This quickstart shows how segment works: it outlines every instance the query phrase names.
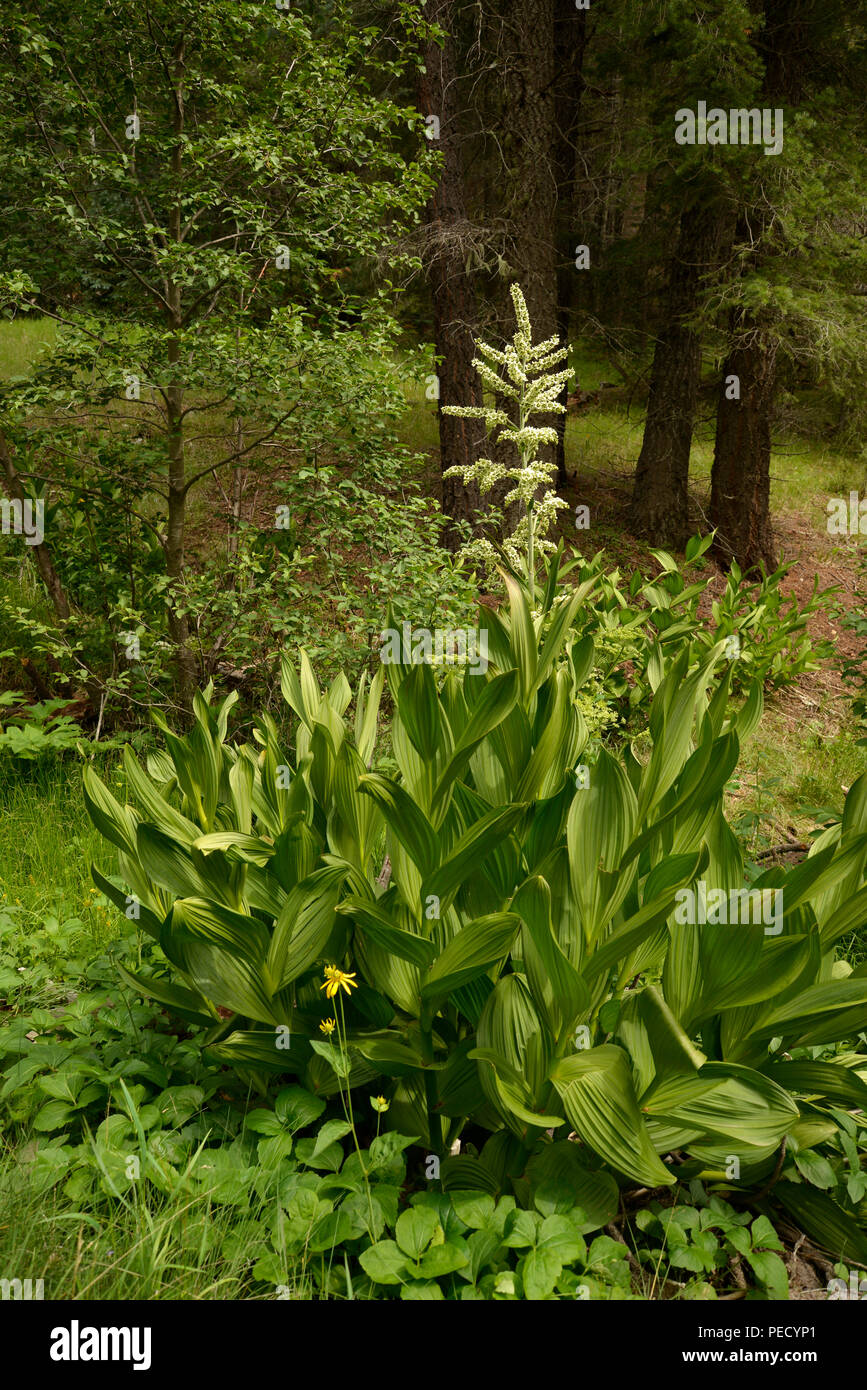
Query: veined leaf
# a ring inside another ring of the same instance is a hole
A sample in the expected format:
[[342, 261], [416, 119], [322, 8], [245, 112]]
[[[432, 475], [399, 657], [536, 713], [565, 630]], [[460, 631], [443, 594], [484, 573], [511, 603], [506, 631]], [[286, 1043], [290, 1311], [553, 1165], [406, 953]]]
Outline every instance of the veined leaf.
[[432, 895], [440, 899], [441, 905], [450, 903], [452, 896], [471, 874], [476, 873], [486, 856], [508, 836], [524, 815], [524, 808], [520, 806], [512, 806], [505, 808], [494, 808], [469, 828], [456, 844], [448, 858], [423, 883], [421, 896], [423, 901]]
[[614, 875], [620, 867], [622, 858], [634, 832], [637, 810], [635, 794], [622, 767], [604, 748], [591, 775], [589, 788], [579, 790], [573, 799], [567, 822], [567, 839], [573, 892], [579, 905], [587, 939], [592, 941], [605, 919], [614, 913], [625, 898], [632, 878], [624, 872], [615, 880], [602, 881], [601, 874]]
[[853, 1261], [867, 1266], [867, 1236], [857, 1225], [850, 1214], [845, 1212], [825, 1193], [808, 1184], [785, 1181], [777, 1182], [774, 1188], [774, 1196], [808, 1236], [837, 1259], [843, 1261]]
[[186, 1021], [199, 1025], [208, 1026], [212, 1025], [216, 1016], [216, 1011], [209, 1008], [207, 1000], [191, 991], [162, 980], [140, 976], [116, 962], [116, 967], [122, 979], [145, 998], [152, 998]]
[[424, 760], [434, 762], [441, 743], [440, 717], [436, 684], [431, 666], [424, 661], [412, 666], [401, 683], [398, 692], [398, 713], [416, 750]]
[[378, 903], [355, 897], [347, 897], [339, 906], [338, 911], [351, 917], [358, 930], [394, 955], [425, 970], [437, 957], [437, 948], [430, 940], [396, 926], [387, 913]]
[[860, 1015], [862, 1028], [867, 1014], [867, 979], [851, 978], [815, 985], [799, 993], [766, 1018], [749, 1036], [758, 1040], [780, 1036], [791, 1039], [793, 1046], [818, 1045], [818, 1041], [834, 1041], [847, 1036], [853, 1023], [853, 1010]]
[[440, 858], [440, 849], [438, 837], [424, 813], [403, 787], [379, 774], [365, 774], [359, 781], [360, 790], [373, 799], [381, 809], [390, 829], [416, 865], [423, 877], [431, 875], [437, 868]]
[[290, 893], [275, 925], [265, 968], [272, 993], [276, 993], [307, 970], [320, 956], [330, 937], [334, 922], [336, 904], [349, 870], [349, 865], [325, 867], [315, 871], [295, 887]]
[[463, 774], [475, 749], [507, 716], [516, 703], [518, 692], [518, 678], [515, 671], [511, 670], [486, 681], [483, 690], [473, 706], [469, 718], [456, 743], [455, 748], [436, 785], [431, 805], [431, 813], [437, 825], [447, 805], [447, 801], [453, 782]]
[[547, 883], [541, 876], [527, 880], [513, 899], [510, 908], [521, 917], [525, 925], [524, 965], [537, 1006], [546, 1014], [553, 1036], [559, 1040], [572, 1026], [579, 1015], [590, 1006], [590, 993], [585, 982], [562, 951], [554, 936], [551, 920], [551, 893]]
[[672, 1185], [676, 1180], [674, 1174], [663, 1165], [654, 1149], [640, 1112], [635, 1094], [627, 1055], [621, 1048], [608, 1044], [583, 1051], [557, 1062], [550, 1073], [551, 1079], [560, 1096], [569, 1119], [579, 1136], [606, 1162], [644, 1186]]
[[134, 795], [142, 805], [147, 816], [160, 829], [188, 846], [201, 834], [201, 827], [178, 812], [155, 788], [140, 767], [129, 745], [124, 748], [124, 770]]
[[[763, 1148], [779, 1143], [799, 1115], [798, 1107], [787, 1092], [769, 1077], [750, 1068], [731, 1063], [707, 1062], [691, 1083], [696, 1088], [693, 1097], [673, 1106], [671, 1095], [666, 1096], [663, 1087], [653, 1088], [642, 1100], [642, 1108], [660, 1119], [710, 1138], [730, 1139], [737, 1143]], [[704, 1095], [698, 1090], [703, 1083], [706, 1089]]]
[[496, 913], [479, 918], [465, 926], [448, 944], [422, 979], [420, 995], [426, 1010], [432, 1014], [443, 1000], [455, 989], [473, 979], [505, 958], [521, 925], [521, 920], [515, 913]]
[[91, 767], [86, 765], [83, 774], [83, 789], [85, 804], [91, 820], [101, 835], [132, 858], [137, 858], [136, 829], [137, 819], [128, 808], [122, 808], [98, 777]]
[[850, 1108], [857, 1108], [867, 1112], [867, 1086], [854, 1069], [841, 1063], [804, 1061], [780, 1061], [771, 1062], [763, 1068], [764, 1072], [780, 1086], [803, 1095], [811, 1095], [842, 1102]]
[[193, 843], [195, 848], [207, 855], [217, 850], [233, 850], [235, 854], [226, 856], [265, 866], [274, 853], [274, 846], [259, 837], [234, 831], [224, 831], [199, 836]]
[[538, 646], [536, 634], [527, 599], [520, 584], [506, 572], [501, 571], [509, 596], [510, 636], [512, 651], [520, 682], [522, 699], [527, 703], [535, 686], [537, 674]]

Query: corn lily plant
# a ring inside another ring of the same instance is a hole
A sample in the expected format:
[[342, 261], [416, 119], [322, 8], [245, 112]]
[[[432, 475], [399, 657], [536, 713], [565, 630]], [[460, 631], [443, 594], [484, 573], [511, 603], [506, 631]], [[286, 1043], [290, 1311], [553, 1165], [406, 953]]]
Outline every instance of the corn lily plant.
[[[291, 746], [270, 715], [256, 721], [254, 742], [235, 744], [226, 739], [233, 696], [214, 709], [211, 687], [195, 699], [193, 728], [180, 737], [159, 721], [166, 747], [141, 766], [128, 748], [124, 757], [131, 804], [122, 806], [91, 769], [85, 771], [85, 799], [96, 828], [118, 850], [118, 878], [92, 870], [96, 884], [162, 948], [167, 974], [123, 974], [126, 981], [197, 1026], [209, 1055], [258, 1077], [287, 1072], [322, 1095], [371, 1083], [388, 1101], [386, 1123], [440, 1155], [446, 1186], [495, 1190], [547, 1173], [583, 1187], [630, 1182], [655, 1188], [687, 1175], [753, 1183], [773, 1175], [783, 1143], [808, 1148], [834, 1131], [842, 1113], [867, 1109], [867, 970], [836, 958], [837, 944], [867, 918], [867, 775], [850, 787], [841, 823], [825, 831], [796, 869], [771, 868], [749, 886], [775, 903], [774, 920], [725, 921], [718, 912], [683, 912], [684, 902], [728, 901], [747, 887], [741, 849], [725, 818], [722, 793], [763, 710], [759, 682], [733, 714], [723, 640], [699, 651], [661, 647], [646, 668], [653, 690], [646, 744], [613, 749], [589, 740], [579, 699], [594, 660], [592, 636], [574, 637], [576, 619], [598, 590], [598, 573], [563, 586], [558, 550], [546, 565], [538, 609], [528, 580], [505, 574], [507, 601], [498, 613], [482, 605], [478, 624], [487, 632], [488, 669], [434, 668], [401, 655], [353, 694], [343, 676], [323, 692], [307, 657], [282, 663], [282, 691], [295, 725]], [[846, 1228], [845, 1214], [824, 1194], [783, 1183], [794, 1208], [810, 1201], [812, 1229], [830, 1237]], [[323, 1039], [330, 1010], [322, 984], [351, 976], [342, 1006], [341, 1048]], [[390, 776], [373, 767], [385, 680], [393, 704], [388, 733]], [[474, 1156], [446, 1157], [468, 1125], [490, 1136]], [[819, 1059], [816, 1050], [862, 1034], [860, 1048]], [[848, 1250], [863, 1239], [849, 1222]]]

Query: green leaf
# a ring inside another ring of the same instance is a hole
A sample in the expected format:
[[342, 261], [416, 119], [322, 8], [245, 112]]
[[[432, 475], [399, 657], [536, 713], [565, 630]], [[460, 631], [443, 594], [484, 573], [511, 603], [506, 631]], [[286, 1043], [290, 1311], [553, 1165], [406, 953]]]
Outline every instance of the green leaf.
[[351, 1062], [345, 1051], [335, 1043], [318, 1040], [311, 1040], [309, 1044], [312, 1050], [325, 1060], [337, 1076], [342, 1079], [348, 1079], [351, 1069]]
[[136, 832], [136, 819], [128, 808], [122, 808], [89, 765], [85, 765], [83, 773], [83, 791], [85, 806], [94, 825], [101, 835], [133, 859], [137, 859]]
[[176, 899], [161, 933], [161, 946], [170, 955], [166, 942], [172, 948], [181, 940], [202, 941], [216, 946], [245, 961], [258, 970], [262, 968], [270, 943], [270, 936], [266, 927], [257, 917], [237, 912], [218, 903], [194, 897]]
[[392, 954], [423, 969], [431, 965], [437, 954], [437, 949], [432, 941], [396, 926], [379, 903], [349, 896], [340, 904], [338, 911], [351, 917], [358, 931], [367, 936]]
[[672, 1185], [677, 1179], [660, 1161], [653, 1147], [636, 1100], [628, 1057], [621, 1048], [609, 1044], [590, 1049], [556, 1063], [549, 1076], [560, 1096], [569, 1119], [578, 1134], [604, 1161], [646, 1186]]
[[763, 1071], [780, 1086], [797, 1093], [821, 1097], [867, 1111], [867, 1086], [854, 1069], [840, 1063], [799, 1061], [776, 1061], [764, 1066]]
[[352, 1131], [352, 1126], [349, 1122], [335, 1119], [325, 1123], [320, 1130], [316, 1138], [315, 1144], [310, 1157], [315, 1158], [333, 1143], [342, 1138]]
[[520, 1267], [525, 1296], [529, 1300], [545, 1299], [551, 1294], [562, 1271], [563, 1262], [554, 1250], [539, 1247], [528, 1254]]
[[395, 1229], [396, 1240], [402, 1251], [417, 1261], [427, 1247], [433, 1240], [439, 1228], [439, 1221], [436, 1211], [428, 1207], [414, 1207], [406, 1210], [399, 1216]]
[[472, 1190], [492, 1194], [498, 1194], [499, 1186], [496, 1175], [481, 1161], [468, 1155], [447, 1158], [441, 1163], [440, 1172], [443, 1190], [447, 1192], [454, 1190], [463, 1191]]
[[504, 959], [521, 925], [521, 919], [513, 913], [495, 913], [476, 919], [465, 926], [448, 944], [423, 979], [420, 994], [422, 1002], [431, 1011], [456, 988], [466, 983]]
[[251, 1132], [261, 1134], [267, 1137], [272, 1137], [278, 1135], [283, 1131], [279, 1120], [273, 1112], [265, 1109], [258, 1109], [247, 1114], [244, 1120], [245, 1128]]
[[577, 1145], [566, 1140], [560, 1140], [544, 1147], [532, 1157], [527, 1167], [527, 1176], [531, 1185], [531, 1191], [541, 1194], [549, 1182], [555, 1189], [564, 1188], [569, 1191], [574, 1205], [570, 1213], [570, 1221], [582, 1235], [601, 1228], [614, 1219], [619, 1208], [619, 1189], [613, 1176], [604, 1170], [594, 1171], [587, 1168]]
[[518, 913], [527, 928], [524, 940], [524, 967], [536, 1006], [546, 1017], [554, 1037], [558, 1040], [569, 1031], [580, 1013], [584, 1013], [591, 1003], [591, 993], [572, 963], [563, 953], [554, 935], [550, 905], [550, 889], [544, 878], [536, 877], [527, 880], [511, 901], [511, 910]]
[[766, 1288], [771, 1299], [785, 1301], [788, 1296], [788, 1277], [785, 1265], [779, 1255], [769, 1251], [753, 1251], [747, 1253], [746, 1258], [760, 1283]]
[[801, 1150], [795, 1154], [795, 1163], [799, 1171], [805, 1179], [810, 1184], [821, 1189], [833, 1189], [837, 1183], [837, 1176], [827, 1159], [811, 1150]]
[[435, 872], [440, 860], [440, 849], [438, 837], [423, 812], [405, 789], [380, 774], [366, 774], [359, 779], [359, 789], [372, 798], [380, 808], [391, 831], [416, 865], [423, 878]]
[[310, 1138], [297, 1140], [295, 1152], [300, 1163], [318, 1170], [336, 1172], [340, 1170], [344, 1160], [343, 1150], [338, 1143], [332, 1143], [316, 1152], [316, 1140]]
[[221, 1006], [258, 1022], [280, 1024], [285, 1022], [280, 1010], [275, 1008], [265, 987], [259, 967], [248, 959], [233, 953], [231, 948], [221, 948], [194, 935], [164, 931], [161, 943], [168, 958], [185, 973], [206, 998]]
[[282, 1089], [278, 1094], [275, 1101], [275, 1113], [280, 1122], [293, 1132], [301, 1129], [315, 1122], [327, 1107], [325, 1101], [299, 1086], [290, 1086]]
[[286, 1047], [287, 1036], [276, 1029], [266, 1030], [249, 1030], [237, 1029], [218, 1043], [208, 1045], [205, 1054], [226, 1066], [262, 1069], [279, 1073], [295, 1072], [303, 1068], [309, 1056], [309, 1045], [306, 1038], [294, 1034], [288, 1039], [290, 1046]]
[[626, 872], [617, 874], [621, 860], [631, 840], [636, 822], [637, 806], [635, 794], [621, 765], [603, 748], [591, 775], [589, 788], [579, 790], [573, 798], [567, 822], [567, 839], [572, 887], [588, 939], [594, 937], [604, 921], [610, 918], [624, 900], [630, 888], [633, 875]]
[[187, 846], [201, 834], [201, 827], [178, 812], [161, 794], [142, 770], [128, 743], [123, 753], [124, 771], [134, 795], [142, 805], [147, 818], [157, 827]]
[[405, 1254], [393, 1240], [386, 1240], [373, 1245], [361, 1253], [359, 1260], [364, 1271], [374, 1282], [389, 1285], [400, 1285], [409, 1275], [409, 1265]]
[[[127, 894], [117, 887], [97, 870], [92, 864], [90, 871], [94, 883], [125, 915], [131, 905]], [[138, 926], [149, 933], [154, 939], [159, 940], [163, 923], [161, 918], [139, 901], [136, 905], [137, 914], [134, 919]]]
[[273, 993], [277, 993], [312, 966], [321, 957], [333, 929], [336, 905], [350, 866], [328, 866], [314, 871], [290, 892], [275, 924], [265, 968]]
[[665, 1076], [642, 1097], [642, 1108], [657, 1119], [700, 1134], [762, 1149], [777, 1146], [800, 1114], [788, 1092], [764, 1075], [748, 1067], [732, 1063], [707, 1062], [695, 1076], [685, 1076], [681, 1082]]
[[515, 705], [518, 694], [518, 674], [513, 670], [489, 679], [472, 709], [470, 717], [459, 738], [454, 751], [439, 779], [434, 792], [431, 809], [435, 818], [442, 815], [452, 785], [462, 774], [475, 750], [493, 729], [502, 723]]
[[401, 1301], [444, 1301], [445, 1296], [439, 1286], [433, 1282], [412, 1281], [403, 1285], [400, 1294]]
[[[601, 941], [582, 967], [582, 975], [586, 982], [596, 979], [615, 965], [624, 960], [665, 923], [674, 905], [678, 888], [673, 884], [666, 891], [645, 904], [636, 912]], [[700, 861], [697, 855], [671, 856], [680, 862], [680, 885], [689, 881], [693, 876]]]
[[562, 1213], [552, 1213], [544, 1216], [538, 1237], [538, 1249], [547, 1249], [553, 1251], [565, 1263], [586, 1259], [587, 1251], [586, 1244], [570, 1216]]
[[178, 897], [191, 897], [209, 899], [219, 897], [227, 881], [227, 868], [222, 860], [206, 861], [203, 856], [195, 864], [190, 849], [170, 832], [165, 832], [152, 824], [143, 822], [138, 825], [136, 834], [137, 852], [135, 857], [148, 877], [161, 887]]
[[527, 703], [535, 686], [537, 673], [538, 646], [536, 634], [527, 599], [521, 585], [508, 573], [502, 572], [505, 585], [509, 594], [510, 637], [513, 656], [520, 680], [522, 700]]
[[256, 836], [230, 831], [202, 835], [193, 841], [193, 846], [205, 854], [223, 850], [234, 850], [235, 854], [228, 857], [262, 865], [266, 865], [274, 853], [274, 846]]
[[472, 1191], [464, 1192], [454, 1191], [449, 1194], [456, 1214], [464, 1225], [474, 1230], [494, 1227], [495, 1203], [492, 1197]]
[[74, 1107], [61, 1100], [51, 1100], [41, 1107], [33, 1121], [34, 1129], [43, 1132], [51, 1131], [63, 1128], [74, 1115]]
[[[538, 657], [538, 665], [533, 687], [534, 693], [542, 685], [561, 650], [565, 639], [572, 627], [577, 612], [597, 583], [595, 578], [578, 586], [568, 598], [557, 605]], [[577, 643], [571, 652], [576, 684], [580, 685], [583, 681], [582, 666], [589, 658], [586, 674], [592, 669], [593, 649], [593, 637], [587, 636]]]
[[335, 1250], [353, 1235], [352, 1223], [348, 1215], [341, 1209], [326, 1214], [317, 1221], [307, 1241], [307, 1250], [312, 1253], [317, 1253]]
[[217, 1011], [210, 1011], [206, 1001], [202, 996], [191, 991], [170, 983], [161, 978], [139, 976], [116, 961], [115, 968], [123, 980], [145, 998], [151, 998], [163, 1005], [179, 1017], [198, 1025], [213, 1026]]
[[862, 1027], [865, 1014], [863, 1005], [867, 1004], [867, 979], [849, 978], [812, 986], [791, 998], [753, 1030], [749, 1036], [756, 1041], [781, 1036], [791, 1041], [791, 1046], [807, 1046], [839, 1040], [850, 1035], [854, 1016], [860, 1017]]
[[432, 1245], [422, 1257], [419, 1268], [420, 1274], [426, 1278], [433, 1279], [449, 1274], [466, 1267], [469, 1263], [468, 1255], [454, 1243], [450, 1242]]
[[826, 1194], [809, 1185], [781, 1180], [774, 1186], [773, 1196], [795, 1220], [796, 1224], [814, 1241], [838, 1260], [848, 1260], [867, 1265], [867, 1236], [853, 1221], [851, 1214], [845, 1212]]
[[528, 1211], [516, 1209], [509, 1213], [505, 1225], [502, 1243], [507, 1247], [519, 1249], [535, 1247], [539, 1228], [541, 1224], [541, 1218], [535, 1213]]
[[411, 742], [423, 759], [430, 763], [434, 761], [441, 742], [440, 716], [435, 679], [430, 665], [424, 661], [411, 666], [400, 685], [397, 700], [399, 717], [405, 726]]
[[422, 901], [433, 895], [440, 899], [442, 912], [458, 888], [472, 875], [476, 874], [487, 856], [507, 838], [524, 814], [523, 807], [514, 805], [506, 808], [495, 808], [480, 818], [458, 841], [448, 858], [423, 884], [421, 894]]

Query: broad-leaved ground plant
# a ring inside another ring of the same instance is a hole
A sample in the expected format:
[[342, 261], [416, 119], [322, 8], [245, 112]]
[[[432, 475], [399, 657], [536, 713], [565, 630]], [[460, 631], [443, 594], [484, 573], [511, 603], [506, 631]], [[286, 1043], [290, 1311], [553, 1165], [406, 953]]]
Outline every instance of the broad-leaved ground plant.
[[[89, 768], [85, 773], [86, 801], [95, 825], [119, 853], [119, 877], [93, 872], [96, 884], [158, 942], [169, 970], [124, 979], [203, 1029], [207, 1055], [257, 1076], [288, 1074], [322, 1097], [374, 1086], [388, 1099], [387, 1124], [427, 1146], [446, 1188], [527, 1195], [530, 1183], [557, 1178], [578, 1194], [632, 1184], [663, 1189], [685, 1176], [729, 1187], [778, 1180], [784, 1152], [808, 1152], [867, 1106], [867, 971], [837, 958], [837, 945], [867, 914], [867, 776], [852, 784], [842, 820], [821, 834], [797, 868], [770, 868], [747, 888], [742, 851], [724, 815], [723, 792], [737, 765], [741, 741], [762, 718], [762, 688], [757, 679], [734, 710], [725, 640], [655, 647], [646, 737], [615, 749], [590, 736], [579, 705], [594, 664], [594, 638], [575, 635], [583, 608], [599, 590], [598, 574], [564, 586], [557, 553], [541, 567], [537, 607], [528, 555], [523, 577], [504, 571], [507, 601], [500, 611], [480, 607], [486, 663], [438, 669], [403, 650], [353, 693], [344, 676], [322, 691], [306, 654], [282, 664], [282, 691], [295, 723], [290, 741], [267, 714], [257, 721], [251, 743], [227, 739], [232, 697], [215, 708], [210, 688], [195, 698], [193, 727], [181, 738], [159, 720], [166, 747], [142, 765], [126, 753], [130, 805], [122, 805]], [[838, 1255], [863, 1259], [867, 1240], [853, 1213], [816, 1186], [783, 1179], [774, 1191], [801, 1224]], [[388, 774], [373, 765], [385, 680], [391, 697]], [[727, 912], [723, 905], [759, 901], [763, 911]]]

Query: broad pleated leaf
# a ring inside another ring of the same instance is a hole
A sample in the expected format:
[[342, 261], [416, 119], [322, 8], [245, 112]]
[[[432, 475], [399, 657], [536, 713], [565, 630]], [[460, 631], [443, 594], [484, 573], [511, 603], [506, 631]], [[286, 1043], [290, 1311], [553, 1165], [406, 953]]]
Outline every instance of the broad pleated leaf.
[[578, 1135], [606, 1162], [641, 1184], [649, 1186], [672, 1185], [676, 1178], [662, 1163], [653, 1147], [637, 1103], [627, 1054], [619, 1047], [606, 1045], [582, 1051], [556, 1063], [550, 1076], [560, 1096], [569, 1119]]

